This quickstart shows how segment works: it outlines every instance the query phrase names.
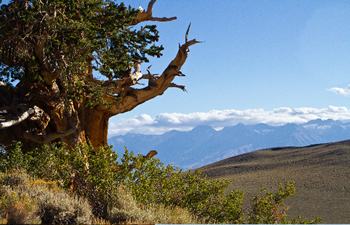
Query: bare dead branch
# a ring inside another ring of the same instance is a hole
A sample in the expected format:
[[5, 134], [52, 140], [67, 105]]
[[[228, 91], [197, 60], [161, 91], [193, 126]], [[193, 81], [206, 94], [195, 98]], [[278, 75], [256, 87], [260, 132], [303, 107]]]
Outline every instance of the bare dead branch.
[[4, 129], [21, 123], [22, 122], [35, 113], [35, 111], [33, 108], [29, 108], [29, 109], [25, 111], [14, 116], [9, 117], [5, 115], [0, 113], [0, 129]]
[[177, 19], [177, 17], [173, 17], [169, 18], [163, 17], [162, 18], [158, 17], [152, 17], [147, 21], [152, 21], [165, 22], [175, 20]]
[[146, 156], [142, 156], [146, 159], [149, 159], [158, 154], [156, 150], [151, 150]]
[[188, 34], [190, 29], [191, 23], [190, 23], [187, 30], [185, 37], [185, 43], [189, 42], [188, 41]]
[[150, 75], [151, 73], [150, 74], [150, 69], [152, 66], [151, 64], [147, 69], [148, 74]]
[[154, 3], [157, 1], [155, 0], [151, 0], [148, 5], [147, 11], [148, 11], [152, 12]]
[[186, 92], [188, 91], [184, 88], [186, 87], [182, 85], [178, 85], [174, 83], [172, 83], [168, 86], [170, 87], [174, 87], [179, 88], [185, 92]]
[[134, 21], [133, 25], [135, 25], [141, 22], [148, 21], [153, 21], [164, 22], [171, 21], [177, 19], [177, 17], [165, 18], [167, 17], [160, 18], [154, 17], [152, 16], [153, 6], [156, 1], [157, 0], [151, 0], [148, 5], [147, 11], [140, 12], [137, 16], [136, 20]]
[[[189, 47], [197, 43], [203, 43], [200, 41], [196, 41], [196, 39], [194, 39], [188, 42], [187, 42], [181, 46], [180, 47], [176, 57], [175, 58], [169, 65], [167, 69], [168, 70], [174, 70], [175, 74], [178, 74], [182, 66], [186, 60], [189, 52]], [[164, 72], [168, 73], [167, 71]]]
[[156, 81], [156, 77], [154, 75], [156, 74], [151, 74], [150, 69], [152, 65], [151, 65], [147, 68], [148, 76], [148, 87], [157, 87], [157, 84], [155, 83]]

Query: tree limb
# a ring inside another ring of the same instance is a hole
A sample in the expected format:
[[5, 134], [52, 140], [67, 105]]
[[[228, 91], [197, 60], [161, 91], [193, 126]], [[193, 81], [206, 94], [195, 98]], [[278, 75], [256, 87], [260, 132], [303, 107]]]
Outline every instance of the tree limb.
[[170, 87], [174, 87], [179, 88], [185, 92], [186, 92], [188, 91], [184, 88], [186, 87], [182, 85], [178, 85], [174, 83], [172, 83], [168, 86]]
[[21, 111], [25, 111], [14, 116], [6, 110], [0, 111], [0, 130], [11, 127], [15, 125], [19, 124], [28, 119], [29, 123], [34, 126], [32, 129], [27, 130], [23, 135], [26, 139], [34, 141], [41, 144], [50, 142], [58, 138], [64, 137], [71, 134], [77, 130], [79, 124], [76, 120], [74, 124], [70, 129], [63, 132], [59, 132], [48, 134], [50, 135], [38, 134], [43, 132], [47, 125], [50, 120], [50, 118], [43, 110], [36, 106], [29, 108], [25, 104], [21, 104], [16, 107]]
[[151, 74], [150, 69], [150, 68], [152, 65], [148, 67], [147, 70], [148, 74], [147, 75], [145, 75], [149, 77], [145, 78], [149, 80], [148, 85], [150, 87], [157, 87], [156, 82], [155, 84], [156, 79], [155, 75], [158, 75], [156, 74]]
[[[186, 44], [181, 45], [176, 56], [164, 71], [160, 77], [153, 77], [150, 73], [148, 68], [148, 75], [143, 75], [142, 78], [148, 78], [148, 79], [152, 76], [151, 80], [152, 79], [147, 87], [140, 89], [136, 89], [131, 87], [132, 82], [123, 81], [123, 85], [119, 86], [118, 93], [122, 100], [114, 102], [112, 107], [111, 112], [114, 115], [132, 110], [134, 108], [138, 105], [143, 103], [159, 95], [161, 95], [170, 87], [176, 87], [181, 89], [184, 91], [186, 90], [184, 86], [174, 84], [172, 82], [175, 76], [184, 76], [180, 70], [185, 61], [186, 61], [190, 46], [202, 42], [194, 40], [184, 42]], [[188, 35], [189, 29], [188, 27], [186, 34], [186, 40]], [[123, 78], [126, 79], [132, 80], [129, 78]], [[113, 100], [106, 100], [110, 102]]]
[[155, 21], [162, 22], [171, 21], [177, 19], [177, 17], [166, 18], [166, 17], [161, 18], [155, 17], [152, 16], [153, 6], [156, 1], [157, 0], [151, 0], [148, 5], [147, 11], [140, 12], [137, 16], [136, 20], [134, 22], [132, 25], [135, 25], [141, 22], [148, 21]]
[[42, 135], [38, 134], [34, 131], [27, 131], [24, 133], [24, 137], [35, 142], [42, 144], [48, 143], [56, 139], [64, 137], [69, 135], [76, 131], [78, 127], [79, 123], [78, 124], [77, 120], [73, 127], [63, 132], [57, 132], [46, 135]]
[[33, 108], [29, 108], [29, 109], [22, 113], [20, 113], [15, 116], [8, 117], [1, 112], [7, 112], [5, 111], [0, 112], [0, 129], [4, 129], [21, 123], [22, 122], [35, 113], [35, 111]]
[[145, 156], [144, 157], [143, 155], [144, 159], [149, 159], [158, 154], [156, 150], [152, 150]]

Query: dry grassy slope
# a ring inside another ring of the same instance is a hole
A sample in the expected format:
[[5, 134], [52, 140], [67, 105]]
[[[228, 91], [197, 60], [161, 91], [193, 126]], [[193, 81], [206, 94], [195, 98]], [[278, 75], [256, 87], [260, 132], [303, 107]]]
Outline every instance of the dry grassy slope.
[[285, 203], [290, 206], [287, 212], [289, 217], [295, 217], [300, 214], [303, 218], [313, 219], [319, 217], [323, 218], [322, 223], [350, 223], [350, 140], [340, 142], [302, 147], [289, 147], [275, 148], [256, 151], [226, 159], [200, 168], [203, 171], [211, 178], [223, 178], [236, 181], [230, 187], [234, 189], [253, 193], [257, 193], [258, 187], [266, 187], [270, 190], [276, 191], [278, 182], [295, 181], [296, 193], [292, 198], [286, 200]]

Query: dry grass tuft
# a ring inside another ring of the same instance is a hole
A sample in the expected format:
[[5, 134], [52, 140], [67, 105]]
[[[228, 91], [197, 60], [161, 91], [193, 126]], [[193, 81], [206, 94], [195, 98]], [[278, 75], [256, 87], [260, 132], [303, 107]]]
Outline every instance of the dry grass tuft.
[[99, 218], [93, 217], [92, 220], [92, 224], [107, 225], [111, 225], [111, 223], [110, 222], [105, 220], [101, 218]]
[[163, 206], [149, 206], [144, 208], [140, 205], [137, 204], [129, 191], [125, 189], [125, 187], [120, 186], [118, 189], [118, 200], [112, 205], [110, 207], [108, 220], [113, 224], [115, 223], [120, 224], [120, 223], [129, 224], [162, 224], [166, 223], [177, 224], [186, 224], [201, 223], [193, 215], [186, 210], [179, 207], [171, 208], [167, 208]]

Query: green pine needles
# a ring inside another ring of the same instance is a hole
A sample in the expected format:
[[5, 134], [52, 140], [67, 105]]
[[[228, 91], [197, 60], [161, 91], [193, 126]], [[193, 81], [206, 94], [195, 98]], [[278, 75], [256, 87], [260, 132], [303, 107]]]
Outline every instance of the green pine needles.
[[[104, 80], [109, 80], [114, 82], [118, 79], [128, 76], [134, 63], [138, 60], [148, 62], [148, 57], [160, 56], [164, 46], [156, 46], [155, 42], [160, 39], [155, 25], [145, 25], [137, 29], [133, 26], [139, 10], [107, 0], [54, 0], [40, 1], [36, 0], [20, 1], [15, 0], [6, 5], [2, 5], [0, 11], [0, 77], [11, 86], [12, 82], [28, 80], [38, 83], [51, 83], [58, 75], [61, 80], [59, 85], [67, 87], [66, 98], [80, 102], [84, 97], [83, 92], [88, 99], [87, 104], [92, 107], [96, 105], [109, 104], [102, 99], [103, 93], [113, 93], [106, 87], [102, 86]], [[92, 82], [92, 78], [86, 75], [92, 76], [92, 70], [99, 72], [101, 77], [100, 82]]]

